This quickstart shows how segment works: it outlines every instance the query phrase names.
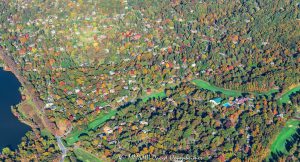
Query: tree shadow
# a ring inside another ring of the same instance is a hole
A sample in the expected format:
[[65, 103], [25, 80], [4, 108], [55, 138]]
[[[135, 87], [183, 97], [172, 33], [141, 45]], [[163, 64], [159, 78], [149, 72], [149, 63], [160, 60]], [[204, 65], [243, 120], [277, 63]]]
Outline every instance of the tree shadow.
[[[292, 135], [291, 138], [286, 141], [285, 148], [288, 153], [289, 153], [291, 149], [292, 149], [295, 144], [300, 141], [300, 129], [297, 129], [295, 134]], [[275, 151], [277, 152], [271, 152], [271, 155], [269, 159], [266, 160], [272, 162], [277, 162], [281, 157], [288, 156], [287, 154], [280, 151]]]

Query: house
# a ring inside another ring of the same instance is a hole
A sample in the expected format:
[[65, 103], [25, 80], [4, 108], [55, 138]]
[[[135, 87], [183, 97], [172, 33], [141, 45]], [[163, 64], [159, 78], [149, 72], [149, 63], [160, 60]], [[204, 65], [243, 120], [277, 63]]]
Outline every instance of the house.
[[134, 70], [130, 70], [129, 73], [131, 76], [134, 75], [135, 75], [135, 71]]
[[110, 76], [111, 75], [114, 75], [116, 73], [113, 71], [109, 71]]
[[226, 161], [226, 158], [224, 154], [221, 154], [217, 159], [219, 160], [217, 161], [224, 162]]
[[75, 118], [73, 115], [70, 115], [69, 118], [69, 120], [73, 121]]
[[223, 98], [213, 98], [215, 99], [211, 99], [209, 102], [213, 104], [215, 107], [215, 105], [219, 105], [221, 103], [222, 99]]
[[146, 92], [147, 90], [147, 94], [151, 94], [152, 93], [152, 89], [151, 88], [147, 88]]
[[148, 125], [148, 122], [144, 121], [140, 121], [140, 124], [144, 125]]
[[241, 105], [239, 104], [243, 104], [250, 99], [246, 98], [238, 98], [240, 99], [236, 99], [235, 102], [236, 104]]
[[134, 41], [135, 40], [139, 40], [142, 36], [141, 34], [137, 34], [133, 36]]
[[234, 68], [234, 66], [230, 65], [228, 65], [226, 70], [229, 71], [233, 70]]
[[53, 103], [47, 103], [45, 106], [45, 108], [49, 108], [54, 105], [53, 104]]
[[283, 115], [285, 114], [280, 113], [282, 114], [277, 115], [277, 117], [281, 118], [285, 118], [284, 117]]
[[99, 113], [101, 109], [98, 105], [95, 109], [96, 112]]
[[109, 134], [113, 133], [113, 131], [110, 127], [106, 126], [103, 128], [104, 133]]

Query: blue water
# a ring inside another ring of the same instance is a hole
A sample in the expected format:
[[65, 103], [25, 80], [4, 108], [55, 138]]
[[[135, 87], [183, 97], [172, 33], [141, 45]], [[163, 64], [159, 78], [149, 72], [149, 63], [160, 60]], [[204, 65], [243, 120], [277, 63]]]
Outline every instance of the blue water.
[[11, 106], [15, 105], [21, 102], [21, 95], [18, 89], [21, 85], [19, 81], [17, 79], [11, 72], [7, 72], [0, 68], [0, 150], [1, 150], [5, 147], [9, 147], [12, 149], [16, 149], [18, 144], [21, 142], [21, 138], [24, 136], [27, 131], [31, 130], [31, 128], [25, 124], [21, 123], [13, 114], [11, 111]]

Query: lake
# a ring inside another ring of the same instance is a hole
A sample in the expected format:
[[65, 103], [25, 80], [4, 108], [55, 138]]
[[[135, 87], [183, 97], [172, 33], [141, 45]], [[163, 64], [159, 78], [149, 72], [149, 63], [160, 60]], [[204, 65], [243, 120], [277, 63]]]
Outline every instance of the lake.
[[27, 125], [23, 123], [22, 123], [15, 117], [11, 111], [11, 106], [15, 105], [21, 102], [21, 95], [19, 91], [19, 87], [21, 86], [20, 82], [17, 79], [11, 72], [4, 71], [3, 68], [0, 68], [0, 148], [1, 152], [4, 147], [9, 147], [12, 149], [16, 149], [18, 144], [21, 142], [21, 138], [24, 136], [27, 131], [31, 130], [31, 128]]

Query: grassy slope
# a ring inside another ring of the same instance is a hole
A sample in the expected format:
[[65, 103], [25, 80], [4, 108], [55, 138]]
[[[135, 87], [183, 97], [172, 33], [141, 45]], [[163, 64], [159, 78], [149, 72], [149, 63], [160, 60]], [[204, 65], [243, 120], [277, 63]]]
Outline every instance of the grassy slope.
[[[110, 110], [108, 114], [103, 114], [103, 113], [98, 116], [95, 120], [89, 123], [86, 129], [82, 130], [78, 130], [72, 131], [70, 135], [65, 139], [68, 145], [71, 145], [79, 140], [79, 136], [84, 133], [88, 133], [89, 130], [94, 129], [95, 129], [103, 124], [113, 116], [117, 114], [117, 110]], [[144, 102], [145, 102], [151, 98], [162, 98], [166, 97], [166, 94], [164, 92], [160, 92], [158, 93], [154, 93], [147, 96], [142, 99], [143, 101]]]
[[197, 80], [193, 80], [192, 83], [193, 83], [200, 87], [201, 88], [206, 89], [211, 91], [215, 91], [215, 92], [217, 91], [221, 92], [226, 95], [229, 96], [240, 96], [241, 94], [241, 92], [240, 91], [230, 90], [225, 89], [218, 87], [215, 86], [210, 84], [210, 83], [207, 82], [199, 79], [195, 79]]
[[[71, 145], [79, 140], [79, 136], [84, 133], [87, 133], [89, 130], [94, 129], [98, 127], [104, 123], [108, 120], [113, 116], [116, 115], [117, 111], [116, 110], [112, 110], [107, 114], [101, 114], [93, 121], [89, 123], [87, 128], [83, 130], [77, 130], [72, 132], [66, 139], [67, 144], [70, 145]], [[211, 85], [207, 82], [200, 80], [194, 80], [193, 82], [198, 86], [202, 88], [207, 89], [213, 91], [219, 91], [229, 96], [237, 96], [241, 95], [241, 92], [238, 91], [228, 90]], [[162, 98], [166, 97], [166, 96], [165, 92], [159, 92], [157, 93], [153, 93], [143, 98], [142, 99], [143, 102], [145, 102], [151, 98]]]
[[[300, 121], [292, 119], [287, 121], [286, 125], [280, 132], [271, 146], [271, 152], [275, 152], [274, 153], [278, 152], [287, 153], [287, 151], [285, 147], [285, 144], [288, 139], [290, 139], [291, 136], [296, 133], [297, 128], [299, 127]], [[291, 89], [283, 94], [281, 98], [278, 100], [279, 104], [288, 103], [290, 100], [290, 95], [294, 92], [300, 91], [300, 86], [298, 86], [296, 87]]]
[[[300, 123], [300, 121], [296, 120], [290, 120], [288, 121], [287, 121], [286, 125], [281, 131], [274, 142], [271, 146], [271, 151], [274, 152], [281, 151], [279, 152], [286, 153], [285, 142], [294, 134], [295, 134], [298, 127]], [[221, 88], [214, 86], [209, 83], [199, 79], [191, 81], [193, 82], [193, 83], [202, 88], [213, 91], [219, 91], [223, 93], [228, 96], [237, 96], [241, 95], [242, 92], [231, 90], [229, 90]], [[280, 104], [289, 102], [290, 98], [290, 95], [294, 92], [300, 91], [300, 86], [299, 86], [290, 90], [283, 94], [279, 101]], [[263, 94], [270, 95], [273, 93], [277, 93], [278, 91], [279, 90], [272, 89], [265, 93], [255, 93], [258, 94]]]
[[267, 96], [274, 94], [272, 93], [276, 93], [280, 91], [277, 89], [272, 89], [270, 90], [264, 94], [269, 95]]
[[98, 126], [102, 124], [106, 121], [110, 119], [112, 116], [116, 115], [117, 111], [118, 110], [112, 110], [107, 114], [103, 114], [97, 117], [97, 119], [96, 119], [92, 122], [88, 124], [88, 128], [90, 129], [94, 129], [98, 127]]
[[[66, 139], [67, 144], [70, 145], [78, 141], [79, 136], [84, 133], [87, 133], [89, 130], [94, 129], [98, 127], [104, 123], [108, 120], [113, 116], [116, 115], [117, 111], [116, 110], [112, 110], [107, 114], [101, 114], [93, 121], [89, 123], [87, 128], [83, 130], [77, 130], [72, 132]], [[197, 79], [192, 81], [192, 83], [193, 83], [200, 87], [211, 91], [219, 91], [228, 96], [232, 96], [235, 97], [240, 96], [242, 92], [234, 90], [230, 90], [214, 86], [207, 82], [199, 79]], [[143, 98], [142, 99], [143, 102], [145, 102], [151, 98], [162, 98], [166, 97], [166, 96], [165, 92], [156, 92], [158, 93], [153, 93]], [[267, 92], [265, 93], [267, 94], [277, 92], [277, 90], [271, 90]]]
[[118, 110], [112, 110], [107, 114], [101, 113], [95, 120], [89, 123], [86, 129], [82, 130], [78, 130], [72, 131], [73, 132], [69, 135], [70, 136], [66, 138], [66, 141], [68, 145], [71, 145], [79, 140], [79, 136], [84, 133], [87, 133], [89, 130], [94, 129], [101, 125], [111, 118], [112, 116], [116, 115], [117, 111]]
[[275, 152], [274, 153], [278, 152], [287, 153], [287, 151], [285, 145], [286, 141], [294, 134], [295, 134], [298, 127], [300, 123], [300, 121], [298, 120], [290, 119], [292, 120], [288, 120], [285, 126], [280, 132], [276, 139], [271, 146], [271, 152]]
[[[191, 82], [193, 83], [199, 87], [205, 89], [216, 92], [218, 91], [223, 93], [224, 94], [229, 97], [236, 97], [241, 96], [242, 92], [243, 93], [242, 91], [226, 89], [212, 85], [209, 83], [200, 79], [196, 79]], [[249, 92], [257, 95], [269, 95], [267, 96], [274, 94], [272, 93], [276, 93], [279, 91], [276, 89], [272, 89], [268, 91], [263, 93], [251, 92]]]
[[74, 150], [74, 152], [77, 158], [78, 159], [84, 162], [101, 162], [101, 160], [92, 154], [80, 148], [78, 148]]
[[142, 99], [144, 103], [145, 102], [147, 101], [151, 98], [165, 98], [166, 96], [165, 92], [160, 92], [158, 93], [154, 93], [147, 96]]
[[85, 130], [75, 130], [77, 131], [73, 131], [65, 140], [68, 146], [69, 145], [70, 146], [71, 145], [79, 140], [79, 136], [84, 133], [86, 133], [89, 131]]
[[288, 103], [290, 100], [290, 95], [295, 92], [300, 91], [300, 86], [298, 86], [296, 87], [291, 89], [283, 94], [281, 98], [280, 97], [279, 101], [280, 104], [284, 103]]
[[[71, 145], [79, 140], [79, 136], [84, 133], [87, 133], [89, 130], [94, 129], [100, 126], [108, 120], [117, 113], [117, 110], [112, 110], [107, 114], [101, 114], [93, 121], [89, 123], [87, 128], [83, 130], [77, 130], [72, 132], [66, 139], [67, 145]], [[214, 86], [207, 82], [199, 79], [196, 79], [191, 82], [195, 84], [201, 88], [203, 88], [212, 91], [219, 91], [228, 96], [239, 96], [243, 93], [242, 92], [234, 90], [230, 90]], [[148, 99], [153, 98], [163, 98], [167, 95], [163, 92], [157, 92], [159, 93], [154, 93], [147, 96], [142, 99], [145, 103]], [[281, 141], [288, 139], [280, 136], [282, 135], [279, 135], [278, 140], [279, 140], [276, 145], [272, 146], [275, 150], [279, 148], [279, 150], [283, 147], [279, 145], [283, 143]], [[289, 96], [292, 92], [298, 91], [298, 89], [292, 89], [283, 95], [282, 100], [284, 101], [288, 101], [288, 99], [286, 99], [286, 95], [288, 98]], [[267, 95], [278, 92], [277, 90], [271, 90], [265, 93]], [[286, 128], [289, 129], [291, 128]]]

